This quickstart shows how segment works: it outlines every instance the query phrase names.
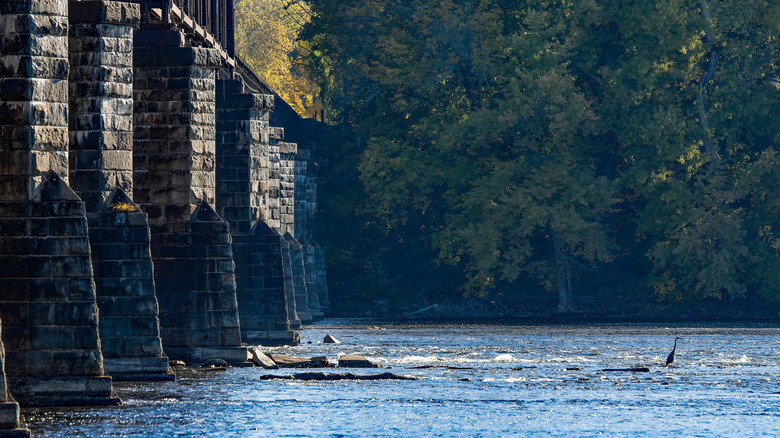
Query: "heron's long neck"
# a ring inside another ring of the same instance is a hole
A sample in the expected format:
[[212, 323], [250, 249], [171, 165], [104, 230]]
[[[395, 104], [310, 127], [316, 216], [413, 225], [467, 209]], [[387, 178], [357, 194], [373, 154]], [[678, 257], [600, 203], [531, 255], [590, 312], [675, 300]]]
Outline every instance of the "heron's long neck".
[[675, 339], [673, 350], [674, 352], [676, 349], [676, 347], [678, 339]]

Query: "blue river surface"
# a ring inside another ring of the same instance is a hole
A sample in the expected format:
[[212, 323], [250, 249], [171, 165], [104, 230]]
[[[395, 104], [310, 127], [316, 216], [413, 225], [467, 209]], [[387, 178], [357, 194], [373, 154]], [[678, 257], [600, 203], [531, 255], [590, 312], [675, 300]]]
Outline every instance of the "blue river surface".
[[[389, 372], [418, 378], [410, 381], [388, 380], [297, 381], [261, 379], [266, 374], [288, 375], [303, 370], [231, 367], [226, 371], [191, 371], [174, 382], [118, 383], [113, 388], [124, 404], [116, 407], [24, 410], [22, 418], [35, 437], [121, 437], [295, 437], [342, 436], [346, 437], [509, 436], [780, 436], [780, 330], [777, 326], [689, 325], [580, 325], [384, 324], [363, 320], [329, 320], [304, 328], [300, 347], [262, 348], [266, 352], [298, 356], [326, 356], [333, 361], [340, 355], [361, 355], [385, 366], [380, 369], [329, 369], [316, 371], [367, 373]], [[675, 364], [669, 368], [662, 367], [676, 336], [680, 336]], [[646, 373], [602, 371], [608, 368], [650, 367]], [[338, 338], [341, 344], [322, 344], [326, 333]]]

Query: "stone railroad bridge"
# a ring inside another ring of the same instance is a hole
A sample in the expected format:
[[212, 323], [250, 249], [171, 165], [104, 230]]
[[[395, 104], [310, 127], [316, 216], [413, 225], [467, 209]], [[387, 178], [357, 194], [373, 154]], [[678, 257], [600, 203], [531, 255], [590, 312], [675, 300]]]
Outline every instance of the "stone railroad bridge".
[[19, 406], [99, 405], [117, 403], [111, 392], [112, 380], [172, 380], [168, 358], [196, 363], [218, 358], [243, 363], [250, 357], [247, 345], [296, 344], [299, 325], [322, 317], [328, 306], [323, 255], [313, 230], [316, 213], [315, 151], [320, 123], [300, 118], [234, 55], [232, 0], [0, 0], [0, 353], [0, 435], [18, 433]]

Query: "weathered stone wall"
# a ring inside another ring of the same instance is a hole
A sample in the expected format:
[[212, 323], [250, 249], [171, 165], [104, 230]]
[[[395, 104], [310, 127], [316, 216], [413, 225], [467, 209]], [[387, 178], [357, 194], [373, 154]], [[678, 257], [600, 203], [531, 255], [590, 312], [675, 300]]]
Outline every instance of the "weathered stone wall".
[[276, 177], [278, 181], [278, 208], [279, 226], [278, 231], [282, 236], [282, 247], [285, 284], [285, 290], [287, 295], [288, 315], [293, 326], [313, 322], [309, 312], [304, 280], [305, 276], [303, 262], [302, 249], [299, 243], [293, 236], [295, 232], [295, 173], [297, 144], [283, 141], [284, 129], [277, 129], [276, 136], [271, 136], [271, 144], [278, 148], [279, 154]]
[[142, 30], [135, 33], [134, 70], [134, 152], [133, 156], [134, 174], [134, 200], [149, 216], [150, 225], [157, 226], [187, 221], [203, 201], [215, 206], [215, 71], [221, 62], [216, 51], [212, 49], [185, 47], [185, 35], [175, 30]]
[[15, 398], [23, 405], [113, 404], [119, 400], [111, 398], [111, 379], [104, 376], [98, 331], [97, 310], [88, 238], [85, 206], [68, 186], [68, 28], [66, 0], [14, 1], [0, 3], [0, 46], [4, 49], [0, 62], [0, 233], [0, 316], [5, 324], [3, 335], [6, 351], [6, 369], [8, 385]]
[[295, 313], [302, 324], [307, 324], [312, 322], [312, 316], [309, 310], [308, 297], [306, 289], [305, 280], [304, 258], [302, 245], [287, 232], [282, 236], [283, 240], [283, 255], [285, 259], [285, 287], [288, 292], [291, 291], [294, 298]]
[[20, 437], [30, 437], [29, 431], [25, 429], [20, 429], [20, 409], [18, 404], [13, 399], [7, 389], [5, 371], [4, 365], [5, 361], [5, 355], [4, 346], [2, 342], [2, 323], [0, 320], [0, 438]]
[[279, 142], [283, 139], [284, 134], [284, 130], [281, 128], [270, 126], [269, 131], [268, 158], [267, 162], [261, 161], [261, 166], [266, 166], [268, 175], [267, 184], [267, 190], [264, 195], [265, 200], [264, 204], [263, 215], [265, 221], [271, 229], [275, 230], [281, 237], [282, 233], [281, 213], [281, 186], [280, 182], [281, 159]]
[[302, 178], [303, 182], [297, 190], [296, 197], [306, 201], [296, 212], [296, 217], [299, 215], [306, 218], [306, 223], [301, 230], [297, 231], [303, 240], [308, 241], [305, 245], [306, 257], [305, 267], [307, 278], [311, 285], [308, 293], [318, 295], [317, 308], [312, 310], [315, 319], [322, 317], [329, 311], [329, 303], [324, 252], [317, 242], [317, 234], [316, 230], [318, 205], [317, 184], [319, 161], [325, 160], [319, 139], [324, 130], [324, 124], [311, 120], [301, 120], [296, 129], [301, 135], [301, 143], [299, 143], [299, 150], [298, 159], [307, 163], [305, 174]]
[[[306, 161], [296, 164], [297, 144], [284, 141], [284, 130], [268, 126], [272, 98], [237, 90], [220, 109], [226, 123], [220, 130], [224, 155], [217, 156], [216, 71], [224, 67], [223, 77], [231, 77], [232, 71], [215, 50], [195, 47], [204, 42], [170, 24], [150, 24], [135, 33], [141, 17], [134, 2], [93, 0], [84, 2], [67, 0], [10, 0], [0, 2], [0, 283], [0, 317], [5, 318], [5, 371], [10, 392], [24, 405], [116, 404], [104, 367], [116, 376], [165, 375], [168, 371], [163, 345], [173, 357], [195, 362], [218, 357], [235, 363], [247, 359], [239, 319], [246, 321], [244, 335], [254, 343], [298, 343], [296, 299], [307, 322], [317, 317], [323, 290], [314, 284], [325, 277], [310, 255], [319, 256], [310, 234], [312, 214], [299, 216], [316, 205]], [[218, 188], [216, 171], [220, 158], [224, 164]], [[255, 99], [248, 108], [234, 99]]]
[[[217, 212], [230, 223], [236, 269], [237, 297], [243, 342], [254, 344], [297, 343], [297, 336], [290, 328], [287, 319], [286, 300], [275, 282], [273, 266], [281, 262], [281, 246], [267, 244], [273, 237], [265, 231], [270, 231], [263, 221], [267, 208], [268, 153], [269, 137], [268, 115], [273, 106], [273, 96], [245, 93], [241, 81], [227, 80], [217, 82], [217, 127], [216, 160]], [[271, 231], [279, 241], [279, 235]], [[270, 271], [264, 264], [269, 264]]]
[[288, 239], [291, 256], [292, 276], [292, 283], [295, 296], [298, 315], [303, 324], [310, 324], [313, 320], [313, 316], [311, 312], [311, 305], [308, 292], [306, 288], [306, 282], [305, 259], [303, 245], [291, 236], [289, 234], [285, 234], [284, 238]]
[[217, 126], [216, 161], [217, 211], [231, 224], [232, 233], [247, 234], [256, 221], [263, 219], [267, 209], [264, 188], [267, 184], [268, 174], [268, 114], [273, 108], [273, 96], [247, 93], [243, 93], [243, 85], [240, 81], [230, 80], [219, 80], [217, 84], [217, 101], [216, 120]]
[[280, 235], [287, 233], [295, 237], [295, 172], [297, 145], [294, 143], [279, 141], [278, 144], [280, 156], [279, 161], [279, 203]]
[[299, 147], [295, 158], [294, 165], [294, 228], [295, 232], [294, 237], [299, 240], [303, 236], [308, 237], [309, 228], [308, 207], [312, 190], [312, 182], [308, 177], [308, 159], [310, 159], [310, 155], [309, 151]]
[[160, 308], [160, 323], [163, 345], [169, 358], [197, 361], [219, 358], [234, 362], [247, 360], [247, 348], [242, 348], [236, 294], [236, 287], [229, 226], [212, 208], [215, 204], [215, 116], [216, 106], [215, 85], [216, 69], [222, 64], [216, 50], [185, 46], [184, 34], [170, 28], [149, 26], [136, 32], [134, 56], [134, 200], [148, 215], [152, 234], [151, 250], [155, 268], [155, 281]]
[[133, 33], [140, 21], [140, 8], [137, 4], [108, 1], [71, 1], [69, 7], [70, 29], [70, 157], [71, 184], [85, 203], [88, 213], [89, 233], [100, 318], [99, 325], [105, 369], [115, 380], [174, 379], [161, 345], [147, 215], [132, 203], [133, 83]]
[[69, 15], [70, 74], [69, 79], [70, 103], [70, 151], [69, 155], [71, 186], [85, 203], [89, 212], [99, 211], [117, 188], [130, 196], [133, 190], [132, 173], [132, 125], [133, 103], [132, 89], [133, 81], [132, 66], [133, 28], [138, 26], [140, 19], [140, 7], [136, 4], [111, 1], [94, 1], [86, 2], [70, 0]]
[[0, 45], [3, 55], [0, 59], [0, 173], [0, 198], [5, 201], [28, 201], [35, 198], [43, 182], [43, 173], [54, 171], [67, 182], [68, 156], [68, 79], [67, 0], [51, 0], [46, 2], [28, 1], [3, 1], [0, 5]]

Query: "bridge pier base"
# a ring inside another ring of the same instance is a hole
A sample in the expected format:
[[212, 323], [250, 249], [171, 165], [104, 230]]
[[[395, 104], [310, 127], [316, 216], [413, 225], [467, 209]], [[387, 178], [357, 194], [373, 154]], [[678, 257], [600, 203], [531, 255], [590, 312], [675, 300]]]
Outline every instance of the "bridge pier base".
[[202, 202], [189, 221], [163, 226], [152, 226], [152, 252], [156, 265], [155, 278], [161, 310], [160, 315], [161, 334], [165, 351], [170, 358], [199, 363], [214, 359], [222, 359], [230, 363], [245, 362], [251, 359], [247, 347], [242, 346], [231, 245], [229, 227], [206, 202]]
[[317, 283], [320, 305], [320, 309], [325, 317], [328, 315], [330, 308], [330, 302], [328, 292], [324, 251], [320, 245], [315, 241], [313, 244], [315, 258], [312, 267], [317, 271]]
[[[265, 308], [266, 314], [274, 318], [268, 321], [266, 330], [258, 330], [251, 335], [263, 340], [262, 345], [296, 345], [300, 343], [300, 335], [292, 330], [295, 320], [289, 320], [288, 298], [293, 296], [285, 292], [284, 272], [282, 252], [282, 240], [278, 233], [270, 228], [265, 222], [260, 221], [253, 227], [253, 234], [260, 243], [258, 253], [253, 260], [257, 260], [257, 266], [255, 272], [262, 276], [266, 299]], [[297, 319], [297, 327], [300, 327], [300, 321]]]
[[302, 247], [303, 263], [305, 278], [304, 278], [308, 304], [313, 323], [324, 319], [324, 314], [321, 308], [320, 297], [321, 293], [319, 289], [320, 285], [319, 272], [316, 266], [316, 255], [315, 248], [305, 236], [301, 236], [299, 241]]
[[[299, 315], [299, 310], [298, 297], [295, 292], [294, 280], [293, 253], [292, 244], [285, 236], [281, 236], [280, 241], [282, 257], [283, 278], [288, 317], [290, 324], [293, 329], [301, 329], [304, 320]], [[285, 233], [288, 237], [290, 233]]]
[[7, 388], [5, 370], [4, 366], [5, 360], [5, 352], [2, 340], [2, 323], [0, 320], [0, 438], [25, 438], [30, 436], [29, 430], [20, 427], [20, 407], [10, 395]]
[[[155, 292], [154, 273], [150, 250], [150, 233], [146, 216], [123, 192], [117, 191], [103, 212], [88, 214], [90, 241], [93, 257], [98, 306], [100, 313], [99, 324], [105, 371], [117, 381], [148, 381], [174, 380], [175, 376], [169, 368], [168, 358], [163, 351], [158, 318], [159, 307]], [[117, 208], [132, 209], [136, 211], [111, 211]]]
[[3, 231], [0, 241], [0, 282], [4, 285], [0, 294], [0, 315], [4, 322], [3, 339], [6, 349], [6, 368], [8, 387], [18, 402], [24, 406], [110, 405], [119, 403], [118, 399], [111, 397], [111, 378], [104, 375], [103, 360], [98, 332], [98, 313], [87, 232], [87, 222], [84, 205], [55, 172], [47, 173], [36, 202], [0, 203], [0, 227]]
[[309, 309], [309, 297], [306, 288], [306, 276], [304, 262], [303, 246], [294, 238], [289, 233], [285, 233], [282, 237], [284, 241], [283, 250], [286, 251], [285, 257], [289, 267], [285, 274], [285, 286], [294, 293], [296, 314], [300, 318], [301, 324], [310, 324], [313, 320], [313, 316]]

